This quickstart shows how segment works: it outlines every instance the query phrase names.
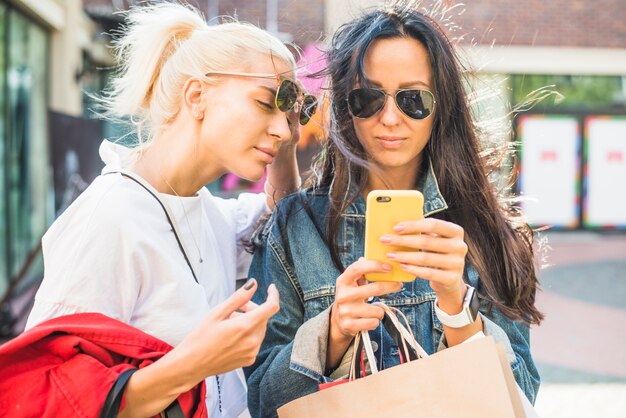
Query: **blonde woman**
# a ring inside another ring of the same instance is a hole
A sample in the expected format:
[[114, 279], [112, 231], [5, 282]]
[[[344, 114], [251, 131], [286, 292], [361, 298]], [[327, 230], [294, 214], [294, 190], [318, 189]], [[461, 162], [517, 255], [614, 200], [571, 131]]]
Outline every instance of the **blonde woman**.
[[[247, 266], [244, 248], [260, 216], [270, 211], [278, 200], [298, 187], [299, 179], [295, 156], [299, 122], [305, 124], [316, 103], [295, 84], [295, 62], [289, 50], [277, 39], [254, 26], [233, 22], [210, 27], [194, 9], [172, 3], [132, 9], [127, 16], [129, 24], [116, 44], [121, 70], [104, 102], [113, 116], [128, 116], [136, 126], [139, 145], [132, 149], [105, 140], [99, 150], [105, 165], [102, 175], [56, 220], [43, 239], [45, 277], [28, 322], [28, 328], [50, 319], [74, 313], [98, 312], [128, 324], [174, 346], [163, 358], [133, 374], [124, 392], [124, 406], [119, 416], [152, 416], [163, 410], [179, 395], [206, 378], [208, 414], [212, 417], [236, 417], [246, 409], [245, 382], [237, 369], [253, 363], [264, 335], [267, 321], [279, 308], [278, 294], [274, 286], [269, 287], [267, 300], [258, 306], [250, 301], [258, 285], [253, 278], [235, 293], [235, 279]], [[229, 171], [252, 182], [261, 178], [267, 167], [266, 193], [225, 200], [212, 196], [204, 186]]]

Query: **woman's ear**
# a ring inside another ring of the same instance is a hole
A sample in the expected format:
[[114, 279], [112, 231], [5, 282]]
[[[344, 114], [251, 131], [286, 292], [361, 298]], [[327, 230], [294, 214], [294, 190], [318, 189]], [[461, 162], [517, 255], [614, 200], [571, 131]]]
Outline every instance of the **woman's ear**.
[[184, 107], [188, 108], [194, 119], [203, 120], [205, 107], [204, 100], [204, 84], [198, 79], [191, 78], [184, 84]]

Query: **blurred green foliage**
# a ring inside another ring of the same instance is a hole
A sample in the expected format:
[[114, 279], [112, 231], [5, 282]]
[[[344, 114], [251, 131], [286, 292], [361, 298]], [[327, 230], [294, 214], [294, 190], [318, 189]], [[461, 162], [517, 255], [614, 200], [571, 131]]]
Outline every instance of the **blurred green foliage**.
[[549, 110], [589, 110], [625, 108], [625, 98], [623, 85], [626, 81], [626, 77], [614, 76], [557, 75], [511, 75], [512, 100], [513, 104], [521, 103], [533, 91], [550, 86], [564, 97], [562, 101], [544, 100], [539, 104], [538, 108]]

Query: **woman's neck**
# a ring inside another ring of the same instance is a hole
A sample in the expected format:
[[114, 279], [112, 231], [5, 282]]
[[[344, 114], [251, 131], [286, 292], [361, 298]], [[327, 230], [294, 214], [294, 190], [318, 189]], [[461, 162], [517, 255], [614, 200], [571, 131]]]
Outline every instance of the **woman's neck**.
[[376, 170], [369, 170], [367, 185], [362, 195], [366, 196], [371, 190], [384, 190], [388, 189], [393, 190], [409, 190], [414, 189], [418, 180], [420, 163], [421, 159], [420, 159], [415, 166], [410, 168], [406, 167], [386, 168], [379, 172]]
[[141, 176], [160, 192], [181, 196], [194, 196], [202, 187], [218, 178], [220, 174], [215, 170], [211, 170], [208, 164], [202, 164], [198, 151], [193, 144], [197, 142], [197, 138], [186, 138], [183, 134], [172, 138], [167, 131], [155, 137], [151, 145], [140, 153], [137, 160], [132, 166], [132, 170]]

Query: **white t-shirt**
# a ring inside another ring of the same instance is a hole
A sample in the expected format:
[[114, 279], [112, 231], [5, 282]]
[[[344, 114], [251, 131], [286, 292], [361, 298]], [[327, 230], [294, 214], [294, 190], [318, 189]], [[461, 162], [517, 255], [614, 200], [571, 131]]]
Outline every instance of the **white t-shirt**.
[[[43, 238], [44, 269], [45, 275], [27, 323], [27, 329], [47, 319], [73, 313], [99, 312], [131, 325], [174, 346], [180, 343], [189, 332], [194, 329], [210, 310], [234, 292], [236, 279], [245, 277], [251, 256], [245, 251], [245, 244], [251, 237], [260, 216], [268, 211], [265, 195], [243, 194], [237, 199], [220, 199], [203, 187], [195, 197], [181, 197], [165, 194], [158, 195], [170, 209], [176, 221], [181, 239], [199, 282], [195, 281], [180, 249], [163, 210], [154, 197], [131, 179], [114, 173], [99, 176], [52, 225]], [[217, 383], [214, 377], [207, 379], [207, 406], [210, 417], [236, 417], [246, 409], [246, 388], [243, 373], [239, 370], [218, 376], [222, 413], [219, 412]], [[121, 170], [133, 151], [105, 140], [100, 147], [100, 154], [106, 165], [102, 173]]]

